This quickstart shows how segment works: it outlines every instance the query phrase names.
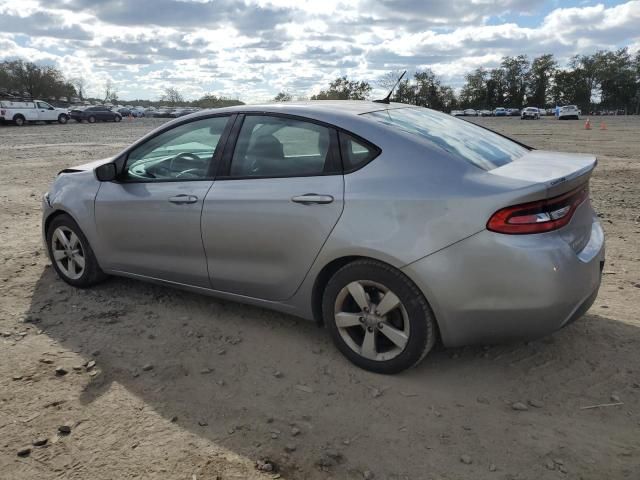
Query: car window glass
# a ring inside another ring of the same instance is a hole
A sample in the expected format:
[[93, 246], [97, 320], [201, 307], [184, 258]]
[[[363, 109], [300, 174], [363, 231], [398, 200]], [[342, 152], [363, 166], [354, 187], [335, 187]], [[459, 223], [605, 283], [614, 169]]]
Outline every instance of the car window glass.
[[424, 108], [399, 108], [368, 113], [363, 115], [392, 127], [421, 137], [438, 146], [449, 153], [487, 171], [501, 166], [521, 157], [528, 152], [526, 148], [515, 142], [471, 123], [440, 112]]
[[126, 166], [126, 176], [128, 180], [142, 180], [146, 181], [163, 180], [193, 180], [209, 178], [208, 172], [210, 163], [228, 119], [224, 116], [204, 119], [177, 126], [152, 138], [136, 148], [129, 153]]
[[368, 145], [363, 142], [344, 132], [340, 132], [341, 150], [344, 167], [344, 171], [351, 171], [360, 168], [370, 161], [378, 155], [378, 151], [375, 147]]
[[236, 145], [231, 165], [231, 177], [272, 177], [301, 176], [322, 174], [331, 155], [330, 142], [331, 135], [328, 128], [309, 122], [281, 117], [249, 115], [244, 120]]

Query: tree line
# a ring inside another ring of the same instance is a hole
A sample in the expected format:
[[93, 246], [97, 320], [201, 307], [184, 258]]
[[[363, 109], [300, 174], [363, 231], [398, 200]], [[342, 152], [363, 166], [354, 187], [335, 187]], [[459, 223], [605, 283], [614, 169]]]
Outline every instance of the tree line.
[[[584, 111], [591, 111], [597, 108], [622, 109], [629, 113], [640, 113], [640, 51], [633, 55], [625, 47], [614, 51], [601, 50], [591, 54], [576, 55], [570, 59], [568, 67], [561, 69], [552, 53], [530, 59], [525, 55], [503, 57], [499, 65], [490, 69], [480, 67], [466, 74], [464, 84], [458, 92], [446, 84], [429, 68], [417, 71], [409, 78], [403, 79], [396, 87], [391, 97], [392, 101], [418, 105], [444, 111], [460, 108], [493, 109], [497, 107], [518, 108], [525, 106], [549, 107], [571, 104], [577, 105]], [[86, 83], [83, 77], [68, 79], [56, 68], [19, 59], [0, 62], [0, 93], [46, 99], [76, 98], [82, 101], [86, 100], [116, 103], [119, 97], [114, 83], [107, 81], [101, 98], [86, 98]], [[351, 80], [343, 75], [331, 82], [327, 88], [312, 96], [312, 100], [362, 100], [370, 97], [373, 88], [371, 82]], [[158, 101], [142, 100], [128, 101], [145, 106], [165, 104], [212, 108], [243, 103], [238, 100], [207, 94], [196, 100], [186, 101], [175, 88], [169, 87]], [[402, 72], [392, 70], [375, 81], [376, 86], [389, 91], [396, 83]], [[275, 96], [274, 101], [291, 101], [292, 95], [284, 91]]]
[[[22, 59], [0, 62], [0, 96], [37, 99], [51, 99], [60, 100], [64, 103], [71, 103], [75, 99], [81, 102], [88, 101], [92, 102], [113, 103], [120, 101], [116, 86], [111, 80], [106, 80], [101, 97], [86, 97], [87, 82], [81, 77], [66, 79], [62, 73], [53, 66], [39, 65]], [[174, 86], [165, 89], [163, 94], [158, 101], [135, 99], [126, 102], [146, 107], [163, 105], [174, 106], [187, 106], [205, 108], [215, 108], [243, 104], [241, 101], [208, 93], [195, 100], [187, 101]]]
[[[500, 65], [493, 69], [478, 68], [466, 74], [464, 84], [458, 93], [448, 86], [429, 68], [415, 72], [412, 77], [402, 80], [395, 89], [390, 101], [412, 104], [444, 111], [460, 108], [493, 109], [497, 107], [520, 108], [527, 105], [545, 108], [570, 104], [578, 105], [583, 111], [590, 111], [596, 108], [623, 109], [629, 113], [640, 113], [640, 51], [633, 57], [625, 47], [614, 51], [601, 50], [591, 54], [573, 56], [567, 68], [560, 68], [553, 54], [540, 55], [531, 60], [525, 55], [503, 57]], [[329, 87], [310, 98], [319, 100], [334, 99], [364, 99], [370, 96], [372, 85], [366, 81], [353, 81], [344, 76], [330, 83]], [[390, 71], [377, 80], [377, 87], [390, 90], [396, 83], [402, 71]], [[292, 96], [286, 92], [280, 92], [273, 101], [290, 101]]]

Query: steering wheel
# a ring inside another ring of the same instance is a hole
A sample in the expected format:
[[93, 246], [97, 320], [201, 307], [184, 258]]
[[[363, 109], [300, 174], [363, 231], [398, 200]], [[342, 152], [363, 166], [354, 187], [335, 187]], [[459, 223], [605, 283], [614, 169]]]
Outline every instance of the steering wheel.
[[184, 152], [177, 155], [173, 158], [171, 160], [169, 165], [169, 169], [174, 172], [174, 162], [176, 162], [182, 160], [197, 161], [201, 161], [201, 159], [196, 155], [192, 153], [188, 152]]
[[[191, 175], [196, 178], [200, 176], [201, 175], [197, 175], [200, 173], [201, 169], [197, 168], [193, 168], [186, 170], [177, 174], [175, 178], [177, 178], [175, 179], [181, 178], [186, 175]], [[198, 174], [195, 173], [197, 172]]]

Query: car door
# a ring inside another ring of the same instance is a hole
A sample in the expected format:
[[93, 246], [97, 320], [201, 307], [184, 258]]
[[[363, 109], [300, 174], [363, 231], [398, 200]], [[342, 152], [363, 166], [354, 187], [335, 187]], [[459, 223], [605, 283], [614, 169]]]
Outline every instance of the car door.
[[221, 169], [203, 204], [202, 231], [212, 288], [241, 295], [273, 300], [283, 300], [291, 297], [302, 282], [323, 245], [342, 213], [344, 186], [335, 129], [317, 123], [285, 116], [247, 114], [237, 118], [229, 144], [236, 146], [232, 150], [225, 148]]
[[38, 120], [43, 121], [52, 121], [57, 120], [57, 111], [50, 105], [45, 102], [38, 101], [36, 103], [38, 114]]
[[209, 288], [209, 279], [201, 234], [200, 223], [203, 201], [212, 184], [212, 161], [230, 116], [214, 116], [177, 125], [156, 135], [129, 151], [119, 181], [102, 183], [94, 203], [102, 266], [106, 269], [146, 276], [173, 282]]

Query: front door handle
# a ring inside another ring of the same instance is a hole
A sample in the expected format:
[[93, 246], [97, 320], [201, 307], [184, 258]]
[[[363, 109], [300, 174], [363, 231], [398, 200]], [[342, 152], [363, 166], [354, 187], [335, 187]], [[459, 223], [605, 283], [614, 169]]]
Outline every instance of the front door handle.
[[291, 201], [307, 205], [314, 204], [328, 204], [334, 201], [334, 197], [330, 195], [325, 195], [312, 193], [308, 193], [303, 195], [292, 197]]
[[198, 197], [194, 195], [181, 194], [169, 198], [169, 202], [176, 204], [192, 204], [197, 202], [198, 198]]

